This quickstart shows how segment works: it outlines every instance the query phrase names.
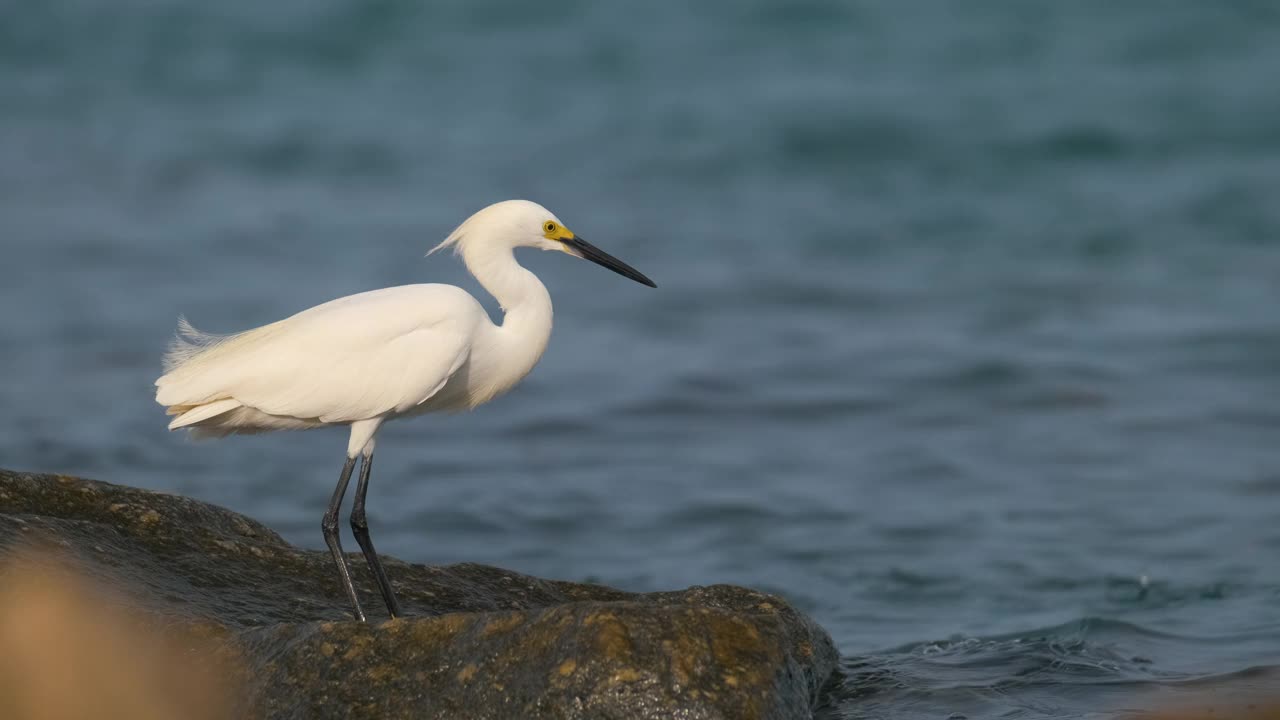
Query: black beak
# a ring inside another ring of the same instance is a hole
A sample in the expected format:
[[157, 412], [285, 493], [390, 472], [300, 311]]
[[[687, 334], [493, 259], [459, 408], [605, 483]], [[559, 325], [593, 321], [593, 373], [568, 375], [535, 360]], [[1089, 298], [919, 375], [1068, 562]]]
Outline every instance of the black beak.
[[576, 236], [562, 241], [574, 254], [611, 270], [623, 276], [650, 287], [656, 288], [656, 284], [647, 277], [627, 264]]

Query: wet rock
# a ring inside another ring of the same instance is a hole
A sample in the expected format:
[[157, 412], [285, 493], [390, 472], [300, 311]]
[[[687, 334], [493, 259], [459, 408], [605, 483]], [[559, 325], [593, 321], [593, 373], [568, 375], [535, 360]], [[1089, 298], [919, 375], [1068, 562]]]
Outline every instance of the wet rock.
[[[28, 543], [53, 543], [72, 555], [90, 576], [127, 587], [133, 603], [172, 626], [199, 627], [203, 636], [223, 636], [245, 663], [244, 715], [267, 718], [607, 718], [756, 719], [807, 718], [838, 658], [827, 634], [780, 598], [733, 586], [696, 587], [677, 592], [633, 594], [601, 586], [544, 580], [472, 563], [434, 568], [384, 559], [407, 617], [361, 624], [350, 620], [328, 553], [294, 548], [262, 524], [227, 510], [192, 499], [77, 478], [0, 471], [0, 556]], [[367, 611], [380, 610], [378, 594], [361, 558], [355, 553], [350, 559]]]

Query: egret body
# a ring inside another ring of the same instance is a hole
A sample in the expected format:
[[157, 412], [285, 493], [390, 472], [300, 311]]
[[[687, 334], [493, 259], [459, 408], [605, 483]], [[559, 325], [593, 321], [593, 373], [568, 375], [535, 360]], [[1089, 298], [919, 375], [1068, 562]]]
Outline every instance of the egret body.
[[385, 421], [430, 412], [472, 409], [511, 389], [530, 372], [546, 349], [552, 326], [552, 304], [548, 291], [535, 275], [517, 262], [512, 251], [520, 246], [556, 250], [591, 261], [653, 288], [654, 283], [638, 271], [577, 237], [546, 209], [530, 201], [514, 200], [493, 204], [468, 218], [432, 251], [453, 247], [478, 282], [501, 304], [504, 322], [496, 325], [476, 299], [459, 287], [440, 284], [420, 284], [374, 290], [333, 300], [269, 325], [226, 336], [202, 333], [183, 321], [165, 357], [165, 374], [156, 381], [156, 399], [174, 417], [168, 429], [184, 429], [205, 437], [346, 425], [350, 429], [346, 460], [321, 527], [357, 619], [365, 620], [338, 537], [338, 513], [357, 459], [362, 458], [350, 523], [391, 616], [400, 614], [394, 593], [369, 536], [364, 507], [377, 431]]

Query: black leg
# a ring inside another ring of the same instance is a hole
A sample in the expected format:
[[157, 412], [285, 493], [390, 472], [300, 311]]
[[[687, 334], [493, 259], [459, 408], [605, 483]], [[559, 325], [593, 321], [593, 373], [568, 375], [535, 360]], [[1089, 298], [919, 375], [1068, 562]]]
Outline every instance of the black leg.
[[330, 503], [322, 521], [322, 531], [327, 545], [337, 565], [340, 577], [351, 604], [355, 619], [364, 623], [366, 619], [351, 579], [350, 569], [341, 547], [338, 529], [338, 515], [356, 460], [349, 457], [344, 466]]
[[365, 509], [365, 502], [371, 469], [372, 455], [366, 455], [362, 463], [350, 520], [353, 533], [377, 582], [390, 616], [394, 618], [400, 616], [400, 609], [387, 576], [370, 538]]

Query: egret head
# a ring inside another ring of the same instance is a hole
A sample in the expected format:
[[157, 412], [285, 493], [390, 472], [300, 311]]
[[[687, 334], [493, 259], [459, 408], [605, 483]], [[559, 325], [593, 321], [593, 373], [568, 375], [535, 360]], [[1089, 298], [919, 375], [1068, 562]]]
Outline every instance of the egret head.
[[504, 248], [533, 247], [545, 250], [555, 250], [596, 263], [626, 277], [651, 287], [657, 287], [651, 280], [630, 266], [587, 242], [568, 229], [555, 215], [538, 204], [527, 200], [508, 200], [491, 205], [479, 211], [466, 220], [439, 245], [429, 252], [433, 253], [449, 246], [465, 256], [473, 248], [480, 251], [491, 251]]

